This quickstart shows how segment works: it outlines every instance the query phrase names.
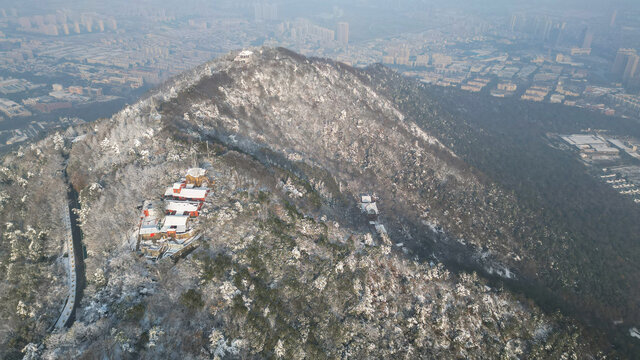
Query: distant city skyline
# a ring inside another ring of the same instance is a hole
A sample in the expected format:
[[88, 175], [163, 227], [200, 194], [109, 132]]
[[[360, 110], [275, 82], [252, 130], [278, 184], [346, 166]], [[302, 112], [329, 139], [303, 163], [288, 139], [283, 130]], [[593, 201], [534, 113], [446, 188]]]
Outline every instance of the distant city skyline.
[[[570, 6], [571, 2], [537, 1], [499, 1], [481, 4], [470, 0], [437, 1], [401, 0], [391, 3], [381, 0], [354, 2], [335, 0], [320, 3], [311, 1], [223, 0], [212, 2], [201, 0], [162, 0], [146, 3], [119, 0], [76, 2], [66, 0], [10, 2], [0, 0], [0, 77], [3, 101], [0, 111], [0, 119], [39, 119], [53, 115], [82, 114], [81, 107], [129, 99], [134, 95], [213, 58], [233, 50], [256, 46], [282, 46], [309, 56], [328, 57], [354, 66], [363, 67], [380, 62], [420, 81], [503, 97], [516, 96], [528, 101], [544, 101], [588, 108], [611, 114], [633, 115], [636, 94], [640, 88], [640, 65], [635, 52], [620, 55], [620, 49], [640, 49], [640, 27], [636, 26], [640, 7], [624, 2]], [[24, 135], [8, 129], [0, 138], [23, 139]], [[53, 84], [61, 85], [62, 89], [51, 91]]]

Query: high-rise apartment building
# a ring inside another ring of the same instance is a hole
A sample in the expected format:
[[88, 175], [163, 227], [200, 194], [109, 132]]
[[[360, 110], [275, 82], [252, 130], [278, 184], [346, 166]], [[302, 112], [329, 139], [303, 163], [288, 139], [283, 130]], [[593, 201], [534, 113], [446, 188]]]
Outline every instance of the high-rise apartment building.
[[612, 73], [617, 76], [623, 76], [626, 71], [627, 65], [632, 56], [637, 54], [635, 49], [622, 48], [618, 50], [618, 51], [611, 70]]
[[515, 31], [518, 21], [518, 16], [514, 14], [510, 17], [509, 28], [511, 31]]
[[611, 16], [609, 27], [614, 27], [616, 22], [617, 16], [617, 10], [614, 10]]
[[638, 69], [640, 60], [640, 55], [639, 57], [637, 54], [633, 54], [629, 56], [624, 72], [623, 77], [623, 82], [627, 82], [635, 78], [638, 73]]
[[254, 3], [254, 19], [257, 21], [266, 20], [270, 21], [277, 20], [278, 15], [277, 6], [276, 4]]
[[349, 41], [349, 24], [346, 22], [339, 22], [337, 26], [337, 38], [338, 42], [342, 44], [347, 45]]
[[585, 28], [582, 34], [582, 44], [581, 48], [586, 49], [590, 49], [592, 44], [593, 38], [594, 35], [592, 31], [587, 28]]

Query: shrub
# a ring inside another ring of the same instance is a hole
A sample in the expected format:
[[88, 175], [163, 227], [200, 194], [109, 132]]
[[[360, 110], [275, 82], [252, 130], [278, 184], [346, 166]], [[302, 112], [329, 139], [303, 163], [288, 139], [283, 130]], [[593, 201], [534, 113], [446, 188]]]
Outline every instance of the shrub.
[[141, 320], [142, 319], [144, 315], [146, 310], [146, 306], [142, 303], [140, 303], [133, 306], [126, 311], [125, 316], [126, 319], [132, 321], [136, 322]]
[[199, 309], [204, 306], [204, 302], [202, 298], [202, 293], [197, 290], [193, 289], [189, 289], [180, 296], [180, 303], [185, 306], [189, 310], [194, 311]]

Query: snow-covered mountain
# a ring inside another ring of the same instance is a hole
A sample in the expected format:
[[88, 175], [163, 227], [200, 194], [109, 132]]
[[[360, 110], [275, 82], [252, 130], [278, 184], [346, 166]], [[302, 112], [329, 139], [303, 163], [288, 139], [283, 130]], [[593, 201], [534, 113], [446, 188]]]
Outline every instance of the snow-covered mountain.
[[[257, 48], [243, 54], [231, 53], [172, 80], [113, 117], [47, 137], [2, 158], [0, 198], [3, 233], [0, 254], [3, 317], [9, 319], [0, 331], [0, 357], [17, 358], [24, 354], [49, 358], [324, 358], [528, 358], [593, 357], [603, 345], [574, 321], [559, 314], [548, 315], [532, 303], [486, 281], [483, 273], [519, 281], [524, 264], [545, 267], [545, 259], [536, 259], [523, 249], [520, 223], [524, 217], [516, 198], [469, 166], [446, 144], [401, 110], [401, 104], [381, 90], [380, 76], [394, 77], [380, 69], [359, 70], [327, 60], [306, 58], [284, 49]], [[138, 207], [145, 199], [159, 199], [166, 187], [193, 165], [205, 168], [215, 183], [198, 226], [203, 235], [196, 250], [181, 259], [150, 262], [131, 249], [131, 237], [140, 219]], [[57, 210], [65, 203], [60, 195], [69, 184], [79, 193], [80, 208], [76, 210], [87, 252], [84, 293], [71, 328], [51, 333], [48, 327], [61, 305], [65, 286], [62, 243], [65, 233]], [[375, 194], [385, 232], [373, 228], [357, 206], [362, 194]], [[436, 104], [423, 112], [435, 121], [442, 114]]]

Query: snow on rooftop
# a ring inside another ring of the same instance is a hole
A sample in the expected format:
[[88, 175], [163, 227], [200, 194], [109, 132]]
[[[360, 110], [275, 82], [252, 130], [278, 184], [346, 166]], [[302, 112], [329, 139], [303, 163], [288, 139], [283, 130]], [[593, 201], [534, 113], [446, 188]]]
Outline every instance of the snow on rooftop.
[[174, 188], [170, 187], [165, 192], [164, 196], [168, 197], [173, 196], [188, 199], [205, 199], [208, 189], [209, 188], [182, 188], [179, 193], [174, 193]]
[[186, 226], [190, 216], [184, 215], [169, 215], [165, 217], [163, 226], [161, 230], [164, 232], [170, 231], [174, 231], [179, 233], [186, 232], [187, 230]]
[[155, 227], [141, 227], [139, 230], [139, 234], [142, 235], [149, 235], [154, 234], [159, 232], [159, 230], [158, 228], [154, 226]]
[[140, 225], [144, 227], [147, 226], [155, 226], [158, 222], [158, 221], [157, 217], [153, 216], [149, 216], [142, 219], [142, 225]]
[[187, 175], [197, 178], [205, 175], [206, 174], [206, 170], [201, 168], [192, 168], [187, 170]]
[[593, 135], [577, 134], [573, 134], [575, 135], [563, 136], [563, 140], [564, 139], [570, 143], [575, 145], [590, 144], [588, 145], [597, 144], [606, 144], [606, 142], [602, 139], [597, 136]]
[[376, 203], [363, 203], [362, 206], [362, 211], [368, 214], [375, 215], [373, 214], [377, 215], [378, 213], [378, 209]]
[[158, 221], [156, 218], [148, 217], [144, 219], [140, 227], [139, 232], [142, 235], [146, 235], [153, 234], [158, 232]]
[[166, 207], [166, 210], [170, 211], [183, 212], [193, 212], [198, 210], [200, 204], [197, 202], [187, 202], [169, 201]]
[[186, 226], [186, 224], [189, 218], [189, 216], [183, 215], [167, 215], [165, 218], [164, 225], [165, 227], [170, 226], [179, 226], [181, 225]]
[[244, 50], [239, 53], [234, 60], [235, 61], [247, 61], [253, 54], [253, 52], [248, 50]]

